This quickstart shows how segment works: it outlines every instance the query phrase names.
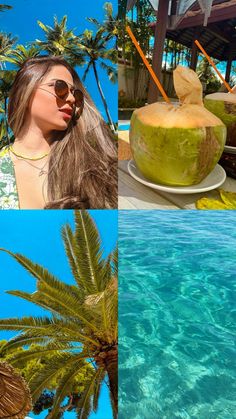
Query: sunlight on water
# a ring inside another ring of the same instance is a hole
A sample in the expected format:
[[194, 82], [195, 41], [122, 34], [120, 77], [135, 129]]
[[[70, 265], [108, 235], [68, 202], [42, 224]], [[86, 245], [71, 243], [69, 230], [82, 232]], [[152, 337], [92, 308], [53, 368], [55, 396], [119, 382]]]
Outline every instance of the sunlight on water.
[[120, 211], [119, 218], [119, 404], [119, 419], [172, 419], [176, 418], [191, 419], [231, 419], [236, 417], [235, 386], [236, 366], [235, 333], [236, 329], [236, 225], [234, 211], [170, 211]]

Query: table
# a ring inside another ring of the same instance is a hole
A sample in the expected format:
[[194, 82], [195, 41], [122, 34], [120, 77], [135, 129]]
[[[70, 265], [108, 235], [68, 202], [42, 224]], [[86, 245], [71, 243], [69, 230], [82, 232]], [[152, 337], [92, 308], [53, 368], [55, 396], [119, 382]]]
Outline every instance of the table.
[[[215, 198], [216, 200], [219, 196], [216, 190], [195, 194], [189, 194], [183, 195], [168, 193], [161, 191], [154, 190], [138, 182], [129, 175], [127, 166], [128, 164], [128, 160], [120, 160], [118, 165], [119, 187], [118, 209], [155, 209], [164, 210], [189, 209], [191, 210], [196, 209], [195, 202], [202, 197]], [[229, 177], [227, 177], [221, 188], [228, 191], [236, 192], [236, 180]]]

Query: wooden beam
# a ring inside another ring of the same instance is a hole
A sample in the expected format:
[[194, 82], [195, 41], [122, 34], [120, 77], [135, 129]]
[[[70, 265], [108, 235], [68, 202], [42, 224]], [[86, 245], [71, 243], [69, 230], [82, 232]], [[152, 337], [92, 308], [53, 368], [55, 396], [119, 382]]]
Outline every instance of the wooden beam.
[[[216, 5], [212, 6], [211, 14], [209, 18], [208, 19], [208, 25], [211, 23], [217, 22], [229, 19], [232, 19], [232, 17], [236, 17], [236, 1], [234, 0], [230, 0], [229, 2]], [[187, 13], [183, 20], [179, 23], [175, 29], [181, 29], [189, 27], [202, 26], [204, 22], [204, 14], [199, 10], [197, 11], [192, 11]]]
[[227, 62], [225, 78], [225, 79], [228, 83], [230, 79], [231, 68], [233, 59], [233, 52], [234, 48], [232, 43], [229, 48], [228, 58]]
[[[162, 59], [163, 55], [166, 32], [168, 17], [169, 0], [160, 0], [157, 13], [157, 20], [155, 29], [155, 33], [154, 50], [153, 55], [152, 66], [153, 70], [161, 83]], [[155, 84], [152, 79], [150, 79], [148, 95], [148, 103], [152, 103], [158, 101], [159, 92]]]
[[198, 48], [194, 41], [197, 39], [199, 39], [201, 31], [200, 27], [196, 27], [194, 33], [194, 35], [192, 43], [192, 48], [191, 57], [190, 68], [194, 70], [195, 71], [197, 66], [198, 56]]
[[215, 37], [221, 40], [226, 43], [230, 43], [232, 41], [228, 35], [227, 33], [227, 35], [222, 31], [219, 28], [215, 27], [214, 28], [210, 27], [206, 26], [208, 27], [205, 27], [205, 30], [210, 33], [214, 35], [214, 37]]

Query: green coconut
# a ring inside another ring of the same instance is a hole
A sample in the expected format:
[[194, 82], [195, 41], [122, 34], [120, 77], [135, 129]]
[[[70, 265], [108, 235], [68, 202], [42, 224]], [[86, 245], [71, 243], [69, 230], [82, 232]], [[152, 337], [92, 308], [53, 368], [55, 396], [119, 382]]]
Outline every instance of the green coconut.
[[185, 186], [197, 184], [203, 180], [213, 169], [220, 158], [224, 148], [226, 137], [226, 127], [219, 118], [204, 108], [202, 100], [202, 86], [195, 72], [185, 67], [178, 66], [174, 73], [174, 87], [181, 103], [175, 105], [164, 103], [155, 103], [135, 110], [131, 118], [130, 135], [130, 141], [133, 157], [138, 168], [145, 177], [155, 183], [161, 183], [166, 185]]
[[227, 135], [226, 144], [232, 146], [236, 147], [236, 93], [222, 93], [218, 92], [220, 93], [215, 93], [207, 95], [204, 100], [204, 104], [207, 109], [214, 114], [223, 121], [227, 128]]

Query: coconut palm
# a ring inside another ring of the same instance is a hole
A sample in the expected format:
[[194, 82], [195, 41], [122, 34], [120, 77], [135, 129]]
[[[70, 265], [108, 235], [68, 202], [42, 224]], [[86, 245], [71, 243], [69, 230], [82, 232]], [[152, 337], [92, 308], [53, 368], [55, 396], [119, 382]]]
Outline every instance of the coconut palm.
[[105, 11], [105, 19], [103, 23], [100, 23], [97, 19], [93, 18], [87, 18], [87, 20], [94, 24], [99, 28], [103, 28], [105, 32], [105, 40], [107, 41], [114, 38], [114, 36], [117, 36], [118, 32], [118, 19], [113, 16], [113, 7], [112, 3], [106, 2], [103, 7], [104, 7]]
[[[36, 359], [48, 353], [54, 353], [54, 361], [46, 362], [43, 368], [33, 373], [29, 380], [29, 384], [33, 401], [37, 399], [42, 392], [59, 373], [61, 374], [50, 418], [55, 418], [65, 397], [69, 392], [74, 379], [86, 361], [92, 363], [94, 368], [92, 377], [77, 404], [77, 410], [78, 418], [86, 419], [93, 408], [96, 412], [102, 382], [107, 380], [115, 419], [117, 415], [117, 271], [117, 250], [104, 259], [99, 234], [96, 227], [87, 211], [75, 211], [75, 232], [68, 224], [63, 228], [62, 235], [68, 260], [75, 280], [75, 285], [69, 285], [59, 280], [45, 269], [24, 256], [7, 251], [18, 262], [37, 280], [37, 290], [32, 294], [20, 291], [10, 291], [9, 293], [38, 305], [49, 311], [51, 315], [42, 317], [29, 317], [4, 319], [0, 320], [0, 329], [21, 331], [18, 335], [7, 343], [3, 350], [12, 351], [10, 361], [13, 366], [20, 366], [24, 360]], [[40, 345], [40, 350], [30, 349], [20, 353], [17, 348], [36, 343]]]
[[[198, 63], [198, 65], [196, 71], [199, 77], [205, 88], [205, 93], [212, 93], [216, 91], [220, 88], [221, 84], [219, 80], [218, 80], [212, 67], [209, 63], [207, 59], [205, 57], [201, 57], [201, 58]], [[213, 59], [213, 60], [216, 65], [219, 61]]]
[[38, 21], [38, 24], [45, 34], [46, 41], [36, 40], [36, 43], [42, 51], [46, 51], [50, 54], [55, 55], [62, 55], [73, 67], [75, 64], [80, 65], [84, 65], [84, 60], [83, 53], [78, 49], [77, 44], [77, 37], [72, 30], [67, 30], [67, 16], [64, 16], [60, 22], [58, 21], [57, 17], [54, 17], [54, 27], [49, 26], [44, 24], [40, 21]]
[[0, 136], [0, 140], [2, 140], [5, 136], [8, 143], [9, 140], [8, 135], [7, 109], [7, 102], [10, 90], [15, 77], [16, 71], [12, 70], [0, 70], [0, 117], [1, 121]]
[[91, 67], [93, 70], [94, 74], [98, 88], [105, 110], [109, 123], [113, 131], [115, 131], [115, 129], [102, 88], [98, 74], [97, 63], [106, 71], [109, 78], [112, 83], [117, 83], [117, 71], [112, 65], [108, 64], [108, 60], [115, 64], [117, 61], [117, 54], [116, 49], [112, 48], [107, 48], [107, 41], [104, 28], [100, 26], [94, 36], [93, 31], [86, 29], [80, 37], [79, 41], [78, 46], [86, 55], [88, 59], [86, 64], [86, 68], [82, 79], [85, 81], [88, 73]]
[[107, 62], [117, 63], [117, 53], [115, 48], [108, 47], [110, 41], [114, 39], [118, 32], [118, 19], [113, 17], [113, 7], [111, 3], [107, 2], [104, 4], [105, 14], [105, 19], [103, 23], [101, 23], [97, 20], [93, 18], [87, 18], [87, 20], [96, 25], [98, 29], [95, 35], [93, 35], [93, 31], [85, 30], [79, 41], [79, 48], [84, 51], [88, 59], [86, 65], [86, 67], [83, 78], [84, 82], [91, 67], [93, 70], [96, 81], [109, 123], [113, 131], [115, 131], [115, 129], [108, 107], [103, 90], [102, 89], [97, 70], [97, 62], [99, 62], [100, 66], [106, 71], [109, 78], [112, 83], [117, 83], [117, 70]]
[[16, 66], [21, 67], [27, 58], [32, 58], [37, 56], [41, 53], [40, 52], [39, 48], [35, 45], [31, 45], [27, 47], [23, 45], [19, 44], [11, 51], [10, 56], [5, 57], [5, 61], [9, 62], [16, 65]]
[[17, 40], [16, 36], [12, 38], [12, 35], [1, 32], [0, 35], [0, 68], [3, 68], [3, 64], [6, 60], [7, 62], [7, 57], [11, 54], [13, 50], [13, 46]]

